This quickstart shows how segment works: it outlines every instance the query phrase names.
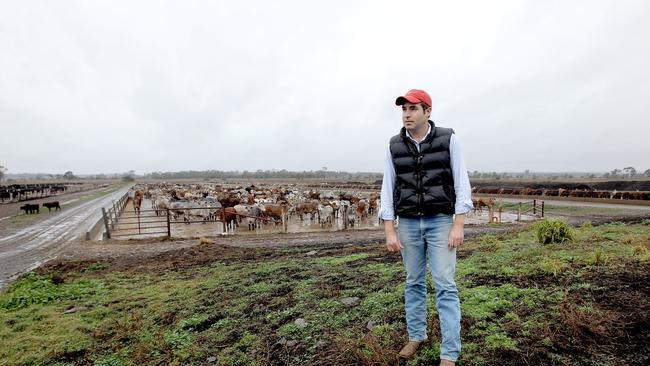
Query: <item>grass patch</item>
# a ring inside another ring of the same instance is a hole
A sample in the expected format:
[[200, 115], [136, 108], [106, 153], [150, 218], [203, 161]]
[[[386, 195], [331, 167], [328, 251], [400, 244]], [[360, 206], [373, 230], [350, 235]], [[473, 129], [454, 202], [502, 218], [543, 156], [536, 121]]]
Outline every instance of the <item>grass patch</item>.
[[[175, 266], [181, 255], [157, 259], [169, 265], [130, 268], [103, 261], [40, 270], [22, 277], [0, 296], [0, 357], [6, 364], [79, 364], [112, 365], [169, 364], [264, 365], [341, 364], [394, 364], [396, 352], [407, 339], [403, 300], [404, 274], [400, 256], [387, 253], [383, 245], [320, 249], [324, 257], [305, 256], [306, 247], [274, 250], [221, 249], [216, 245], [200, 245], [195, 260], [202, 265]], [[457, 282], [461, 299], [463, 351], [459, 365], [528, 364], [600, 364], [609, 356], [625, 362], [648, 360], [647, 335], [639, 331], [648, 317], [642, 310], [648, 303], [642, 284], [647, 283], [649, 225], [612, 225], [577, 227], [574, 241], [540, 245], [534, 227], [519, 232], [468, 238], [462, 249], [467, 252], [457, 262]], [[434, 340], [421, 348], [409, 365], [437, 364], [440, 334], [433, 292], [429, 298], [429, 336]]]

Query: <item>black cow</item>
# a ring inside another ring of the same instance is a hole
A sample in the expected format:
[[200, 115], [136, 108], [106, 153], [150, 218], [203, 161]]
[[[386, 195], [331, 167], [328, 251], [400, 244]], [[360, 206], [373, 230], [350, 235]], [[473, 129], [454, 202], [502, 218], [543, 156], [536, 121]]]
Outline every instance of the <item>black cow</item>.
[[59, 202], [60, 201], [54, 201], [52, 202], [47, 202], [42, 204], [43, 206], [48, 208], [48, 212], [51, 212], [51, 208], [55, 208], [55, 211], [61, 209]]
[[21, 205], [20, 209], [25, 211], [26, 214], [32, 214], [39, 213], [39, 205], [37, 204], [26, 204], [22, 206]]

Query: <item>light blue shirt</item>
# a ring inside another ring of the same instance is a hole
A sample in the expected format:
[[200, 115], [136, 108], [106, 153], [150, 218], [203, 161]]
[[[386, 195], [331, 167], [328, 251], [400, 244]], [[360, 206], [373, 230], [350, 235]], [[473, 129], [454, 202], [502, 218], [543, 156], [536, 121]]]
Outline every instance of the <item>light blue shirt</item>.
[[[471, 188], [465, 163], [461, 153], [460, 146], [455, 134], [452, 134], [450, 140], [450, 163], [453, 176], [456, 199], [455, 206], [455, 214], [463, 214], [468, 212], [473, 209], [473, 204], [471, 198]], [[393, 204], [393, 193], [396, 176], [389, 145], [386, 151], [384, 173], [381, 194], [381, 204], [378, 216], [384, 220], [395, 220], [395, 214]], [[412, 138], [407, 130], [407, 135], [415, 144], [419, 152], [420, 148], [420, 143]], [[423, 140], [431, 133], [431, 124], [428, 131]]]

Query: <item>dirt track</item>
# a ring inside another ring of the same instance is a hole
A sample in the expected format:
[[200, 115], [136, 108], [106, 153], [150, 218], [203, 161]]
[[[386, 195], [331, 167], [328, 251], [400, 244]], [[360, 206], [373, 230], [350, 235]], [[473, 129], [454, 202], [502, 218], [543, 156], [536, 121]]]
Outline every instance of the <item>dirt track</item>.
[[[79, 241], [84, 238], [86, 230], [99, 219], [101, 207], [105, 207], [125, 193], [129, 187], [124, 187], [104, 196], [84, 201], [83, 196], [95, 194], [101, 190], [92, 191], [81, 194], [56, 196], [62, 202], [70, 201], [75, 203], [59, 211], [48, 212], [41, 209], [41, 213], [27, 217], [19, 222], [11, 224], [5, 219], [0, 228], [0, 289], [4, 288], [9, 282], [21, 274], [37, 267], [43, 263], [58, 256], [68, 246], [74, 241]], [[9, 211], [15, 208], [6, 206], [4, 211]]]

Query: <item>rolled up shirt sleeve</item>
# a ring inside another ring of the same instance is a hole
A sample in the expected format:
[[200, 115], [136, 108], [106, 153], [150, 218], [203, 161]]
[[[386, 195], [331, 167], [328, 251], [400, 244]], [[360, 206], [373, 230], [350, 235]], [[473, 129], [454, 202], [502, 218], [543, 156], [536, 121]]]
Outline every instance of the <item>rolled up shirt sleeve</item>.
[[378, 215], [381, 219], [390, 221], [395, 220], [395, 217], [393, 201], [393, 192], [395, 180], [395, 172], [390, 151], [390, 146], [388, 146], [386, 150], [383, 179], [381, 192], [380, 209]]
[[460, 145], [456, 137], [453, 133], [450, 140], [450, 149], [451, 165], [454, 182], [454, 187], [456, 196], [455, 209], [455, 214], [465, 214], [473, 209], [473, 205], [471, 197], [471, 186], [469, 180], [468, 173], [461, 151]]

